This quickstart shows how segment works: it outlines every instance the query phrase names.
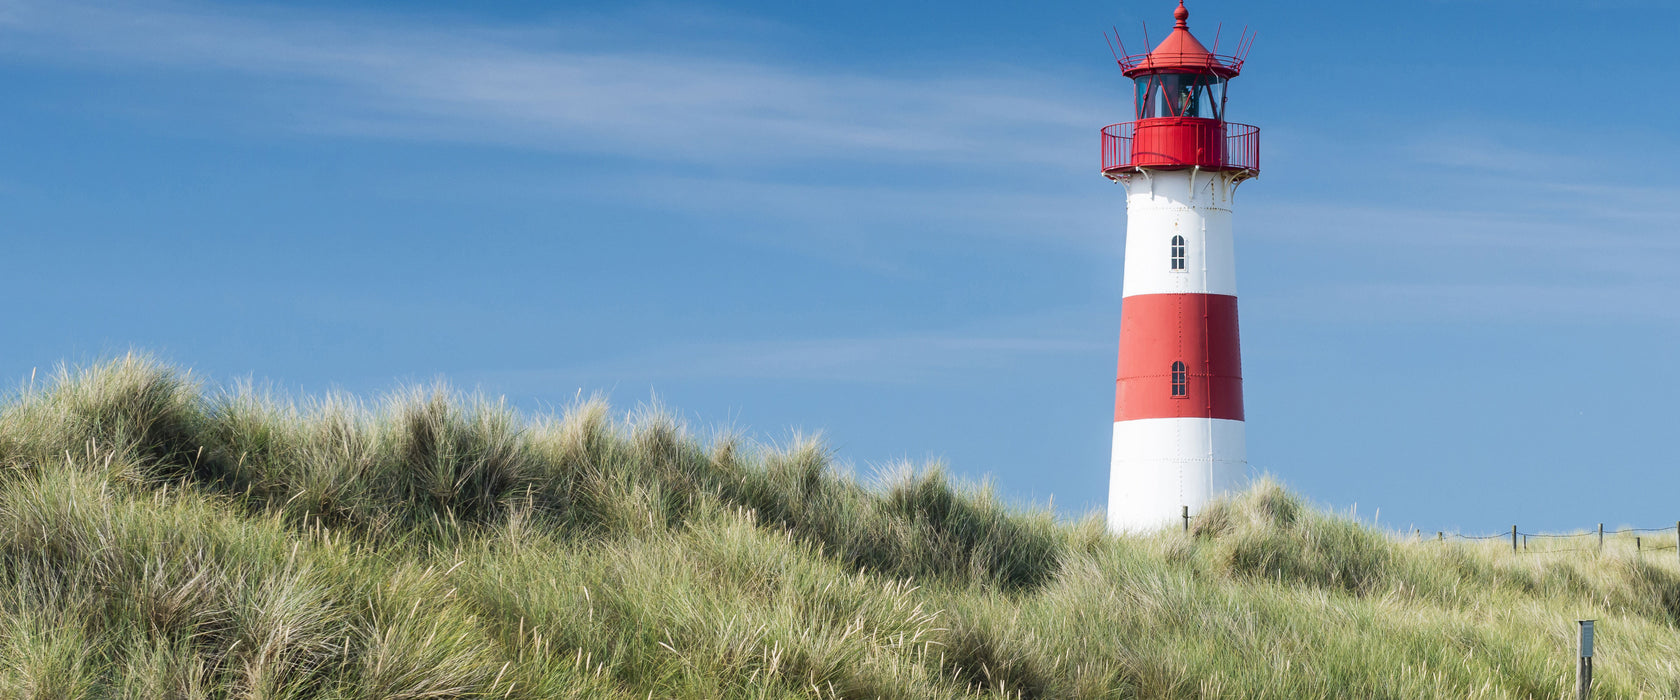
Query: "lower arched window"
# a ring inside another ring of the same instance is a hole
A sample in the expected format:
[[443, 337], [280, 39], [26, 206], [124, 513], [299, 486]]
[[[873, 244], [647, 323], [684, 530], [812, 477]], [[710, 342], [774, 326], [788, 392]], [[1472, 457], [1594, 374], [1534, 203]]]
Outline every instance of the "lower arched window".
[[1187, 368], [1184, 362], [1180, 361], [1174, 361], [1171, 367], [1171, 396], [1178, 398], [1186, 398], [1188, 395], [1188, 375]]
[[1183, 236], [1176, 235], [1171, 238], [1171, 269], [1175, 271], [1182, 271], [1186, 270], [1186, 242]]

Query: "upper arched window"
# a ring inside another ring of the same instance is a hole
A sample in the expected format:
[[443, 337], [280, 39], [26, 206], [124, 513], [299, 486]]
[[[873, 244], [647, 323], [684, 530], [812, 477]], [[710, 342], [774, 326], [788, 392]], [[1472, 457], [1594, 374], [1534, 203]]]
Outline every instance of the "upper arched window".
[[1175, 271], [1182, 271], [1186, 270], [1186, 243], [1184, 237], [1179, 235], [1174, 235], [1171, 240], [1171, 269]]
[[1176, 398], [1184, 398], [1188, 397], [1188, 376], [1187, 367], [1185, 363], [1181, 361], [1174, 361], [1171, 367], [1171, 395]]

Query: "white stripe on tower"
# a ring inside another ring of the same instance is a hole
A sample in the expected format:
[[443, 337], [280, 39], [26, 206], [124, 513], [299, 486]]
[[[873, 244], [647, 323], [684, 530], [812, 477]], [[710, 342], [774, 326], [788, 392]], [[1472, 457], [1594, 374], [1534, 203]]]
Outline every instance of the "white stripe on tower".
[[1244, 421], [1201, 418], [1157, 418], [1115, 421], [1113, 435], [1114, 445], [1108, 513], [1110, 529], [1118, 531], [1142, 531], [1176, 523], [1185, 504], [1195, 513], [1217, 494], [1241, 488], [1247, 477]]

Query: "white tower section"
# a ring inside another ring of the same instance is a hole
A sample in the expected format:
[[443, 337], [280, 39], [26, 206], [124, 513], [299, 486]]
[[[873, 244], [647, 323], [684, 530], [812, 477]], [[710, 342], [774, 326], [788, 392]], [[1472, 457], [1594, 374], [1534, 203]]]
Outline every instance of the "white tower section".
[[[1142, 170], [1121, 180], [1127, 191], [1127, 219], [1123, 290], [1123, 297], [1152, 294], [1213, 294], [1237, 296], [1232, 228], [1232, 201], [1238, 184], [1230, 173], [1189, 170]], [[1186, 245], [1184, 267], [1176, 269], [1171, 264], [1173, 236], [1182, 236]]]

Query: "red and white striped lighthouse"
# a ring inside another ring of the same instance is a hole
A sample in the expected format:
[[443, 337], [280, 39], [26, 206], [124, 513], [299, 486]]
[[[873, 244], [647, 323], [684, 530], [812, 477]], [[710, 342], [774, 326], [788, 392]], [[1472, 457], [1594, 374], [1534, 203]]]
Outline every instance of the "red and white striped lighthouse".
[[1123, 74], [1135, 82], [1135, 120], [1103, 128], [1103, 175], [1126, 186], [1128, 217], [1108, 515], [1108, 527], [1115, 532], [1157, 528], [1179, 517], [1186, 506], [1192, 515], [1221, 493], [1244, 488], [1248, 479], [1232, 226], [1233, 197], [1239, 184], [1258, 174], [1258, 128], [1225, 121], [1226, 85], [1240, 73], [1247, 48], [1247, 32], [1228, 56], [1208, 49], [1191, 34], [1181, 0], [1173, 32], [1149, 53], [1118, 58]]

